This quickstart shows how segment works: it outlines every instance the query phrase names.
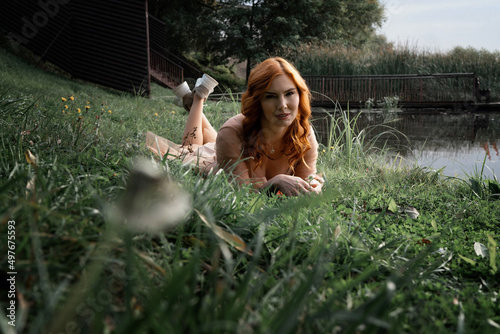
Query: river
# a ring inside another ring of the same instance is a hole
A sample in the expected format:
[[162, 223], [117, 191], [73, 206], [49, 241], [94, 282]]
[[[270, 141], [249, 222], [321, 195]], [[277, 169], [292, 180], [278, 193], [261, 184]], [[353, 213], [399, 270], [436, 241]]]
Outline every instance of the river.
[[[500, 111], [477, 112], [432, 111], [371, 110], [348, 112], [351, 119], [357, 116], [356, 125], [357, 131], [370, 129], [365, 142], [388, 130], [382, 124], [393, 128], [390, 135], [383, 135], [374, 143], [378, 147], [382, 147], [385, 142], [392, 152], [392, 156], [398, 155], [403, 157], [407, 164], [411, 165], [415, 163], [422, 167], [427, 167], [433, 170], [442, 169], [443, 174], [447, 176], [455, 176], [463, 178], [481, 172], [485, 160], [484, 177], [491, 178], [500, 175], [499, 149], [500, 143]], [[322, 143], [326, 144], [328, 136], [329, 122], [325, 112], [338, 115], [340, 111], [331, 109], [313, 108], [313, 124]]]

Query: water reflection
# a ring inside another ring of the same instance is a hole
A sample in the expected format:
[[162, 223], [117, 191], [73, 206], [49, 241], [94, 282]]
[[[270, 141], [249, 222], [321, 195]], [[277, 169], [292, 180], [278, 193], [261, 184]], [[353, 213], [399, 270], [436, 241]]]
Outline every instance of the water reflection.
[[[450, 176], [463, 176], [467, 174], [473, 174], [476, 169], [480, 171], [486, 155], [486, 165], [496, 174], [500, 177], [499, 149], [500, 135], [500, 111], [483, 113], [411, 111], [368, 111], [358, 112], [349, 112], [351, 119], [358, 116], [356, 123], [357, 132], [363, 129], [367, 129], [367, 138], [378, 138], [376, 145], [381, 148], [385, 143], [394, 150], [395, 154], [405, 157], [410, 162], [416, 161], [420, 166], [435, 169], [443, 169], [444, 174]], [[325, 111], [334, 114], [334, 110], [313, 108], [313, 122], [321, 142], [325, 144], [328, 139], [329, 125], [328, 117], [325, 117]], [[388, 125], [398, 131], [392, 131], [390, 135], [383, 132], [388, 130], [382, 124]], [[485, 174], [488, 178], [493, 176], [492, 172], [485, 168]]]

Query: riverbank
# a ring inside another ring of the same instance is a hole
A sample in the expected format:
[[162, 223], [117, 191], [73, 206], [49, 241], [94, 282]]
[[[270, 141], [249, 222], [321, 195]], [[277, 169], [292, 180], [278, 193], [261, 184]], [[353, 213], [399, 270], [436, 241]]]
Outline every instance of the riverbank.
[[[39, 333], [65, 331], [131, 333], [154, 332], [184, 333], [188, 332], [275, 333], [361, 332], [419, 333], [428, 331], [493, 333], [500, 327], [499, 286], [498, 218], [500, 185], [473, 174], [469, 180], [448, 179], [434, 171], [383, 164], [378, 158], [386, 152], [380, 149], [377, 155], [368, 154], [349, 126], [319, 150], [318, 165], [326, 181], [323, 194], [293, 198], [255, 193], [234, 185], [224, 173], [204, 177], [175, 161], [157, 162], [144, 147], [144, 131], [150, 130], [178, 142], [187, 114], [172, 103], [172, 91], [153, 85], [152, 98], [135, 97], [42, 72], [0, 49], [0, 139], [0, 209], [2, 222], [15, 222], [15, 261], [4, 256], [0, 264], [2, 278], [16, 266], [16, 331]], [[207, 102], [207, 116], [216, 128], [239, 109], [238, 104]], [[147, 157], [158, 173], [142, 169], [133, 173], [132, 163], [137, 156]], [[4, 314], [0, 313], [2, 332], [12, 333]], [[7, 239], [9, 225], [0, 223], [0, 234]], [[161, 187], [150, 190], [148, 180]], [[6, 243], [1, 243], [3, 254], [7, 254]], [[8, 309], [4, 298], [0, 309]], [[155, 201], [140, 202], [149, 196]], [[142, 187], [131, 188], [134, 181]]]

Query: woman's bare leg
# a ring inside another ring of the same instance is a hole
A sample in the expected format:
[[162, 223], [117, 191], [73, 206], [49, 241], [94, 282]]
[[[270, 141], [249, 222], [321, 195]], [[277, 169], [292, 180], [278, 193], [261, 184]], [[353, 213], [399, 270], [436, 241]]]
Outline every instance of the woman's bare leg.
[[204, 114], [203, 115], [202, 123], [203, 131], [203, 144], [204, 144], [217, 141], [216, 140], [217, 134], [217, 132], [210, 123]]
[[203, 104], [205, 100], [200, 98], [197, 94], [193, 94], [193, 101], [188, 117], [183, 135], [182, 146], [188, 146], [193, 144], [202, 145], [208, 142], [215, 142], [216, 137], [217, 133], [203, 113]]

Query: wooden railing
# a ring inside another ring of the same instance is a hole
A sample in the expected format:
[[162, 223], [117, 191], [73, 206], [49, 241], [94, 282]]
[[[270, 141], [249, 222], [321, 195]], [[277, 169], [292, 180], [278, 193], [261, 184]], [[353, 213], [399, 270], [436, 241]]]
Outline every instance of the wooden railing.
[[384, 101], [386, 97], [397, 97], [400, 105], [412, 106], [462, 103], [474, 100], [477, 87], [477, 79], [475, 73], [451, 73], [447, 74], [419, 75], [396, 75], [320, 76], [303, 76], [312, 92], [314, 105], [330, 105], [336, 102], [343, 104], [356, 105], [365, 105], [368, 100], [375, 103]]
[[183, 67], [180, 66], [169, 60], [168, 58], [154, 50], [150, 49], [150, 70], [152, 77], [158, 81], [162, 84], [169, 86], [171, 88], [175, 88], [184, 81], [184, 76]]
[[195, 80], [203, 75], [203, 72], [202, 72], [198, 69], [189, 63], [184, 59], [172, 53], [167, 50], [166, 53], [167, 58], [172, 62], [180, 66], [184, 69], [184, 80], [187, 80], [190, 84], [194, 84]]
[[165, 85], [171, 88], [174, 88], [185, 80], [194, 86], [196, 79], [202, 76], [201, 72], [184, 59], [170, 52], [166, 49], [165, 28], [165, 23], [149, 13], [148, 15], [149, 21], [149, 30], [150, 62], [150, 74], [153, 79], [162, 85]]

